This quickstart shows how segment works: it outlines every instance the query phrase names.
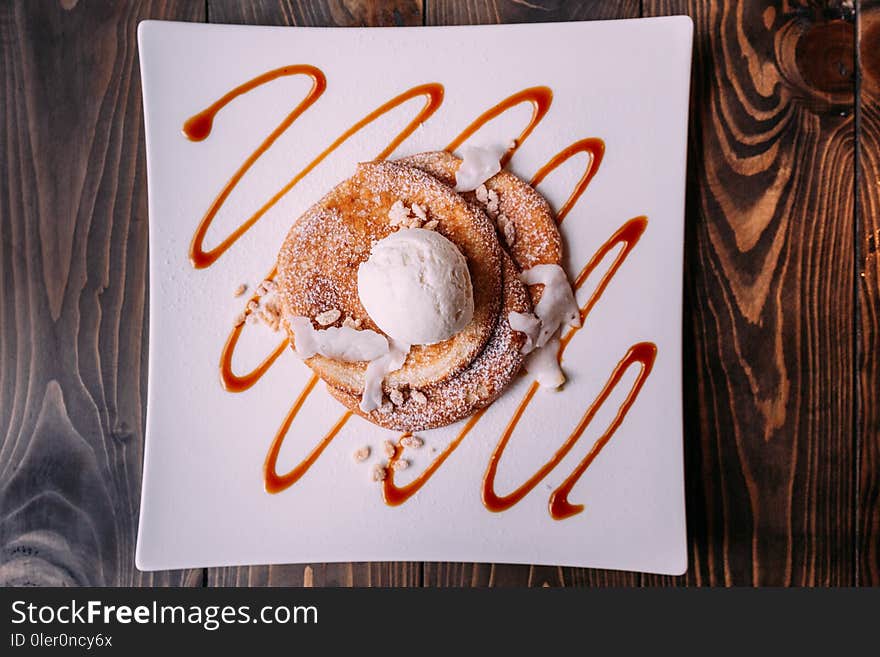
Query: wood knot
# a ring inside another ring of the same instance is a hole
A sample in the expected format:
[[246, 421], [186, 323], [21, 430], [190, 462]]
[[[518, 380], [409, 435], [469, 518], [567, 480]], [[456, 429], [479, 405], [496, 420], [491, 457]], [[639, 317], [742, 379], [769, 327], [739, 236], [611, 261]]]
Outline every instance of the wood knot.
[[860, 53], [863, 87], [880, 96], [880, 7], [873, 11], [866, 11], [861, 17], [862, 25], [860, 43]]
[[851, 109], [855, 95], [856, 70], [854, 53], [855, 45], [855, 28], [852, 21], [836, 17], [830, 18], [820, 15], [804, 16], [794, 15], [781, 27], [776, 40], [776, 54], [782, 75], [794, 93], [811, 110], [818, 113], [840, 113], [841, 108]]
[[831, 22], [814, 25], [801, 36], [797, 43], [795, 51], [796, 63], [804, 82], [811, 88], [825, 94], [853, 94], [855, 82], [854, 48], [855, 40], [855, 32], [853, 24], [842, 20], [836, 20]]
[[75, 551], [65, 538], [51, 530], [35, 530], [14, 537], [0, 549], [0, 586], [76, 586], [101, 584], [102, 582], [90, 579], [79, 566]]
[[122, 443], [127, 443], [131, 441], [134, 436], [134, 434], [126, 421], [119, 422], [112, 430], [111, 433], [112, 438], [117, 442]]

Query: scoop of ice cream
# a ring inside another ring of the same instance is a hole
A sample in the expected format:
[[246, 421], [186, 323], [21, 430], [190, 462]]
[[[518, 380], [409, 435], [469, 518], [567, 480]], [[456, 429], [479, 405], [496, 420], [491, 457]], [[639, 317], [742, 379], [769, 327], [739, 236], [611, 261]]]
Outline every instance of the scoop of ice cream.
[[472, 285], [465, 257], [451, 241], [435, 231], [415, 228], [399, 230], [374, 244], [369, 259], [362, 263], [358, 271], [358, 292], [360, 300], [370, 317], [383, 332], [398, 342], [406, 344], [432, 344], [448, 339], [461, 330], [472, 320], [474, 308]]

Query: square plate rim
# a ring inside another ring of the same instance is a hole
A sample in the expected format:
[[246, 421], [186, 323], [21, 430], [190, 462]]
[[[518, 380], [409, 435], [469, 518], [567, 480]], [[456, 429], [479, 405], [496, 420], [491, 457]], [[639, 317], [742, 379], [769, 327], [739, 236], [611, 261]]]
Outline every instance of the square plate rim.
[[[610, 23], [653, 23], [667, 25], [668, 29], [680, 31], [676, 38], [688, 40], [689, 56], [687, 65], [688, 81], [687, 91], [690, 92], [693, 63], [693, 41], [694, 23], [688, 15], [531, 23], [486, 24], [480, 25], [424, 25], [393, 27], [283, 26], [251, 25], [146, 19], [138, 22], [137, 39], [141, 81], [143, 119], [145, 134], [145, 152], [148, 200], [148, 214], [147, 221], [150, 253], [154, 254], [151, 206], [154, 198], [151, 188], [150, 137], [149, 107], [143, 83], [145, 64], [142, 48], [143, 39], [152, 38], [154, 32], [184, 26], [188, 30], [222, 30], [339, 32], [420, 30], [429, 31], [493, 30], [527, 31], [532, 30], [573, 29], [589, 26], [592, 30]], [[144, 485], [150, 469], [150, 451], [151, 399], [153, 395], [152, 377], [154, 349], [150, 348], [150, 330], [147, 335], [148, 354], [147, 403], [145, 411], [145, 427], [138, 530], [135, 555], [135, 566], [142, 571], [149, 572], [171, 568], [204, 568], [228, 566], [270, 565], [306, 562], [275, 561], [221, 561], [196, 565], [174, 566], [155, 566], [144, 562], [142, 551], [142, 536], [141, 527], [146, 503]], [[605, 566], [601, 568], [615, 571], [682, 575], [686, 573], [689, 565], [689, 545], [685, 539], [679, 566], [666, 570], [628, 570]], [[683, 118], [684, 128], [685, 169], [682, 176], [684, 183], [680, 192], [686, 203], [688, 125], [689, 117], [687, 112]], [[684, 413], [681, 409], [682, 429], [680, 458], [682, 462], [682, 492], [685, 494]], [[149, 285], [149, 311], [150, 325], [153, 325], [157, 304], [154, 298], [155, 286]], [[557, 565], [556, 562], [498, 560], [491, 563], [531, 565]], [[685, 496], [681, 501], [684, 512], [683, 533], [688, 537], [687, 501]], [[150, 255], [147, 270], [147, 281], [153, 278], [153, 255]], [[681, 294], [676, 312], [678, 318], [682, 317], [684, 301]], [[677, 331], [680, 343], [683, 339], [683, 322], [680, 318]], [[684, 241], [685, 216], [681, 216], [681, 237]], [[393, 559], [399, 562], [419, 563], [423, 560]], [[340, 559], [323, 561], [327, 563], [349, 563]], [[678, 394], [681, 405], [685, 401], [682, 388]], [[683, 258], [680, 273], [683, 278]]]

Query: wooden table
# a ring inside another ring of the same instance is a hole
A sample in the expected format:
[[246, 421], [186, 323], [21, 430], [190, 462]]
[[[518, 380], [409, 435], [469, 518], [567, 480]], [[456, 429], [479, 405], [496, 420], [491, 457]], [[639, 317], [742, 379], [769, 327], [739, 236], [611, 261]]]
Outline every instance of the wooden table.
[[[0, 386], [0, 584], [217, 585], [581, 586], [586, 585], [880, 585], [880, 256], [880, 0], [587, 0], [579, 2], [393, 1], [178, 0], [133, 2], [22, 0], [0, 7]], [[605, 19], [689, 13], [696, 23], [686, 242], [684, 340], [686, 455], [690, 570], [682, 579], [572, 568], [436, 563], [320, 564], [139, 573], [133, 561], [141, 478], [147, 369], [147, 198], [136, 24], [144, 18], [276, 25], [409, 25]]]

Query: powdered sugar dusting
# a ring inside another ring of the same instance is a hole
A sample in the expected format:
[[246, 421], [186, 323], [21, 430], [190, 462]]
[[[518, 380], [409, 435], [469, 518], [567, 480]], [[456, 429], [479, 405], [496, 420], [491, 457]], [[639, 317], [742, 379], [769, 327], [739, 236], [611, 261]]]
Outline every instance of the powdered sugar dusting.
[[[520, 269], [527, 269], [539, 264], [562, 264], [562, 241], [553, 212], [544, 197], [524, 181], [507, 171], [501, 171], [486, 181], [474, 191], [461, 194], [469, 201], [481, 207], [497, 221], [497, 217], [503, 215], [505, 224], [511, 224], [506, 235], [501, 225], [500, 239]], [[428, 172], [447, 185], [455, 186], [455, 175], [462, 161], [445, 150], [418, 154], [404, 158], [400, 161]]]
[[[521, 351], [524, 341], [524, 334], [513, 331], [505, 319], [510, 312], [530, 312], [531, 305], [527, 292], [519, 280], [517, 270], [509, 258], [505, 257], [504, 278], [504, 297], [501, 316], [487, 345], [466, 370], [448, 380], [420, 390], [425, 396], [426, 403], [419, 403], [411, 393], [404, 404], [391, 407], [385, 412], [376, 411], [362, 415], [378, 425], [396, 430], [415, 431], [444, 426], [456, 421], [493, 402], [505, 389], [521, 367], [524, 357]], [[329, 392], [350, 409], [357, 410], [358, 398], [328, 385]]]
[[[466, 257], [474, 290], [474, 317], [464, 330], [449, 340], [431, 346], [414, 346], [403, 367], [389, 376], [389, 383], [404, 386], [424, 387], [454, 375], [466, 367], [488, 340], [497, 317], [500, 300], [500, 247], [491, 224], [485, 216], [448, 187], [418, 169], [387, 162], [360, 163], [354, 177], [339, 185], [300, 217], [293, 225], [278, 256], [278, 284], [280, 297], [286, 315], [314, 317], [328, 309], [338, 309], [342, 318], [349, 316], [360, 318], [365, 329], [378, 330], [361, 304], [357, 292], [357, 267], [369, 257], [371, 244], [396, 230], [389, 222], [388, 213], [397, 200], [410, 209], [415, 202], [427, 216], [440, 219], [435, 230], [452, 241]], [[363, 391], [366, 365], [362, 363], [337, 363], [318, 355], [307, 363], [328, 382], [350, 393], [359, 394]]]
[[[355, 292], [357, 267], [368, 257], [371, 244], [407, 222], [438, 221], [432, 227], [454, 242], [466, 255], [474, 284], [475, 306], [479, 307], [478, 293], [484, 295], [482, 321], [475, 320], [463, 333], [476, 324], [488, 333], [481, 343], [468, 334], [434, 346], [435, 351], [414, 346], [401, 370], [372, 387], [366, 408], [361, 407], [365, 370], [312, 359], [309, 363], [327, 382], [331, 394], [355, 412], [386, 428], [414, 431], [448, 425], [491, 403], [500, 395], [523, 365], [527, 334], [513, 329], [509, 317], [533, 317], [530, 293], [519, 278], [519, 270], [529, 270], [538, 265], [559, 265], [562, 257], [561, 239], [550, 206], [531, 186], [503, 170], [461, 196], [451, 190], [461, 161], [446, 152], [435, 152], [405, 158], [402, 163], [361, 163], [355, 176], [337, 187], [296, 222], [279, 256], [279, 285], [285, 309], [311, 306], [310, 318], [329, 309], [339, 309], [339, 320], [350, 326], [349, 317], [363, 318], [363, 328], [376, 329], [361, 305]], [[494, 261], [499, 275], [478, 282], [479, 266]], [[532, 370], [553, 350], [548, 346], [532, 357]], [[542, 280], [530, 290], [535, 299], [541, 298]], [[467, 357], [460, 348], [463, 343], [474, 349]], [[435, 377], [418, 377], [424, 367]]]

